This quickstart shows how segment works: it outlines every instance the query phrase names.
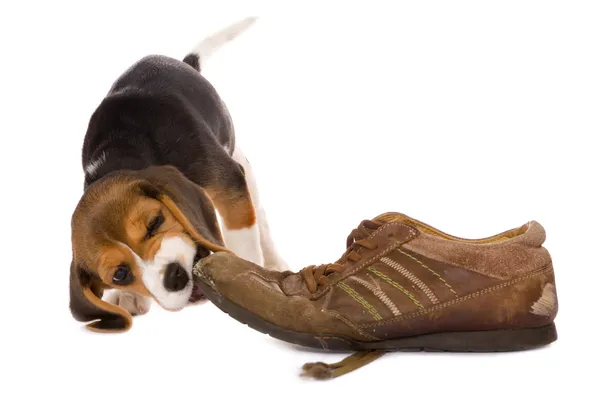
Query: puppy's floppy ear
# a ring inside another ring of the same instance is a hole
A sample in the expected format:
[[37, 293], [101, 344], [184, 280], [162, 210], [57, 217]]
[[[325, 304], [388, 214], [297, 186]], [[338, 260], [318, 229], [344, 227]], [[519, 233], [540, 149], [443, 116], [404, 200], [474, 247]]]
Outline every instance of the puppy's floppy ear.
[[83, 322], [96, 321], [86, 325], [89, 330], [96, 332], [108, 333], [119, 332], [124, 332], [130, 329], [132, 325], [132, 317], [127, 311], [120, 307], [106, 302], [102, 300], [103, 290], [101, 286], [99, 278], [95, 278], [87, 271], [79, 265], [72, 261], [70, 273], [70, 309], [73, 316], [78, 321]]
[[147, 184], [141, 185], [145, 195], [155, 198], [163, 203], [195, 241], [207, 249], [214, 252], [232, 252], [225, 247], [214, 206], [204, 189], [187, 178], [177, 168], [170, 166], [159, 166], [148, 168], [138, 172]]

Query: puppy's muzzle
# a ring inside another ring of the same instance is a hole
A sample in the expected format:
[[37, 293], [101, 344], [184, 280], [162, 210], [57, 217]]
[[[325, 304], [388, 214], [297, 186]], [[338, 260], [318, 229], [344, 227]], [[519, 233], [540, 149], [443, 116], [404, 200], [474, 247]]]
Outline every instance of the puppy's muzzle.
[[167, 265], [165, 273], [164, 282], [164, 286], [166, 290], [172, 292], [176, 292], [184, 289], [188, 283], [190, 278], [184, 268], [178, 263], [174, 262]]

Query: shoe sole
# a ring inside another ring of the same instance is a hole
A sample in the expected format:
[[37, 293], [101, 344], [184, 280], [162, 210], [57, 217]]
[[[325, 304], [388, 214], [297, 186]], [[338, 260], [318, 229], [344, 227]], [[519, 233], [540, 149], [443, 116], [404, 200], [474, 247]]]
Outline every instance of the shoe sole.
[[541, 327], [521, 329], [461, 332], [448, 332], [436, 333], [393, 339], [365, 342], [338, 335], [325, 335], [293, 331], [281, 328], [244, 309], [235, 303], [225, 298], [199, 278], [196, 282], [207, 298], [221, 310], [239, 322], [246, 325], [255, 330], [282, 341], [311, 348], [343, 351], [376, 350], [399, 351], [496, 352], [523, 351], [547, 345], [557, 340], [557, 331], [554, 323]]

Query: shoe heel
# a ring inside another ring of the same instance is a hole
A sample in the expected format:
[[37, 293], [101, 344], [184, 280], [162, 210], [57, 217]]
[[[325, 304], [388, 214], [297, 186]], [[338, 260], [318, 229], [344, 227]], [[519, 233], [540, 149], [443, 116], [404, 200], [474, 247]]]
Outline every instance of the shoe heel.
[[540, 327], [514, 330], [501, 330], [465, 333], [461, 344], [460, 342], [457, 348], [464, 347], [464, 351], [481, 352], [498, 352], [519, 351], [531, 349], [547, 345], [557, 340], [557, 332], [555, 324], [551, 323], [552, 324]]

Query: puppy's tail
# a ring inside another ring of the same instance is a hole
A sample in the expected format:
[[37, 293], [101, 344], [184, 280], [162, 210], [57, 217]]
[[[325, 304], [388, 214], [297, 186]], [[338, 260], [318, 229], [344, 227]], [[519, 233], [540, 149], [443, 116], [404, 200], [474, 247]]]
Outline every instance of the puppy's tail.
[[191, 52], [186, 55], [183, 61], [199, 71], [201, 71], [202, 66], [214, 53], [224, 45], [241, 35], [245, 31], [259, 18], [255, 17], [248, 17], [214, 33], [201, 41], [195, 46]]

